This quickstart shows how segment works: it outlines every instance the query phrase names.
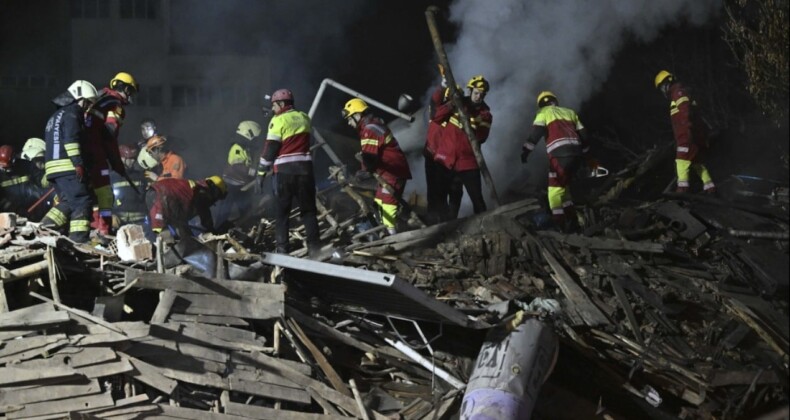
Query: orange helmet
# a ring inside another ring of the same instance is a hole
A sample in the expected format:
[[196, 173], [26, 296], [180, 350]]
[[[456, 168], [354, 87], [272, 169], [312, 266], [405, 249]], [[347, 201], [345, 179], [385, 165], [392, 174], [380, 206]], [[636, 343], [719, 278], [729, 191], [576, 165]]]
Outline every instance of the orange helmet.
[[145, 147], [147, 151], [151, 151], [156, 148], [163, 146], [167, 140], [165, 136], [155, 135], [148, 139], [148, 140]]
[[0, 169], [10, 169], [11, 165], [13, 161], [14, 151], [13, 147], [9, 145], [0, 146]]

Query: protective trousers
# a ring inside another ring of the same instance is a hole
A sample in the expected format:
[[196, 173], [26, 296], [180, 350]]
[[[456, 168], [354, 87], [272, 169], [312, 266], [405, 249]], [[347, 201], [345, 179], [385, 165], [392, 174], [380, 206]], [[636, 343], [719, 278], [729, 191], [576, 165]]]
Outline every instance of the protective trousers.
[[429, 154], [425, 153], [424, 158], [425, 175], [426, 179], [427, 209], [432, 222], [436, 223], [444, 221], [449, 210], [447, 199], [446, 188], [442, 184], [440, 173], [443, 167], [432, 158]]
[[577, 223], [575, 210], [569, 189], [570, 181], [580, 166], [582, 160], [580, 156], [570, 156], [556, 157], [549, 153], [548, 194], [548, 201], [552, 214], [552, 218], [559, 227], [565, 228], [567, 223], [573, 224]]
[[479, 169], [463, 171], [451, 171], [452, 177], [447, 184], [449, 198], [450, 216], [451, 219], [457, 219], [460, 210], [463, 193], [461, 186], [465, 189], [472, 203], [474, 214], [478, 214], [488, 210], [482, 194], [482, 187], [481, 174]]
[[273, 192], [276, 199], [275, 242], [277, 252], [286, 254], [289, 250], [289, 221], [292, 208], [293, 200], [297, 200], [305, 230], [307, 245], [309, 250], [315, 250], [320, 248], [320, 242], [317, 217], [315, 182], [312, 173], [306, 175], [282, 173], [274, 173], [273, 178]]
[[53, 225], [56, 227], [65, 227], [67, 222], [69, 225], [69, 238], [75, 242], [80, 243], [88, 242], [90, 229], [89, 222], [89, 216], [91, 212], [91, 198], [87, 186], [84, 182], [80, 182], [76, 175], [70, 174], [51, 179], [60, 202], [48, 212], [42, 220], [42, 224], [47, 225]]
[[713, 184], [712, 178], [706, 167], [702, 163], [694, 162], [690, 160], [676, 159], [677, 181], [677, 187], [681, 192], [689, 188], [689, 178], [690, 170], [693, 169], [699, 176], [703, 183], [703, 190], [708, 191], [716, 187], [714, 183]]
[[382, 223], [387, 229], [390, 234], [394, 234], [398, 215], [400, 208], [400, 200], [405, 187], [406, 180], [400, 179], [386, 173], [384, 173], [379, 176], [390, 187], [387, 189], [379, 185], [376, 191], [374, 200], [380, 208], [380, 216]]

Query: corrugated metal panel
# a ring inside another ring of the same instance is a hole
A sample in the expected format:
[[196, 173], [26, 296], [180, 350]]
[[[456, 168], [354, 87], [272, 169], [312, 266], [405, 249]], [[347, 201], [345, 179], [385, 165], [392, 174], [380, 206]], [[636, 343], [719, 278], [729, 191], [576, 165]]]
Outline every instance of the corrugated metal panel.
[[488, 325], [477, 325], [461, 312], [431, 297], [402, 279], [390, 274], [325, 263], [278, 254], [264, 253], [262, 261], [267, 264], [279, 266], [286, 269], [286, 282], [296, 284], [329, 303], [340, 305], [349, 310], [438, 322], [445, 322], [461, 326], [476, 328], [484, 328]]

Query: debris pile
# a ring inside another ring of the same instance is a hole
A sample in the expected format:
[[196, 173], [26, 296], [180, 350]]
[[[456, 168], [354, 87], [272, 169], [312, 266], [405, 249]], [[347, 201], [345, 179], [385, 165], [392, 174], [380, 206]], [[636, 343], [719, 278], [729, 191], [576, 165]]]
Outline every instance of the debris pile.
[[[537, 229], [542, 206], [534, 198], [506, 204], [483, 214], [380, 238], [376, 231], [355, 231], [366, 211], [338, 214], [329, 203], [321, 210], [322, 238], [330, 243], [319, 260], [302, 258], [305, 248], [288, 256], [264, 252], [272, 231], [265, 220], [248, 232], [238, 231], [154, 247], [129, 232], [124, 240], [134, 256], [118, 259], [120, 240], [103, 248], [79, 247], [37, 225], [17, 219], [0, 231], [2, 282], [0, 298], [0, 410], [7, 418], [58, 418], [77, 411], [86, 418], [312, 418], [346, 416], [362, 418], [444, 418], [458, 412], [486, 331], [520, 317], [541, 317], [523, 308], [535, 298], [556, 299], [563, 311], [550, 321], [562, 340], [558, 366], [571, 356], [583, 359], [595, 378], [597, 412], [615, 417], [651, 416], [651, 410], [684, 418], [736, 418], [761, 414], [788, 405], [788, 226], [786, 188], [766, 194], [736, 183], [732, 194], [750, 201], [668, 193], [650, 202], [621, 197], [625, 185], [638, 185], [636, 166], [601, 193], [602, 200], [585, 208], [583, 232], [573, 234]], [[630, 406], [612, 397], [622, 392], [637, 404]]]

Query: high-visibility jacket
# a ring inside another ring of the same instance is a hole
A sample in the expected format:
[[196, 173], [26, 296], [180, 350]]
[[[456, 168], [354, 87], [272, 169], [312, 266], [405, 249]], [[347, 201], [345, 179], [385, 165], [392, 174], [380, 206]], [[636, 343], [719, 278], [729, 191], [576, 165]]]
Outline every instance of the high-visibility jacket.
[[259, 172], [265, 171], [269, 167], [274, 166], [274, 173], [308, 174], [312, 172], [312, 160], [310, 152], [310, 143], [311, 121], [308, 115], [291, 107], [284, 107], [282, 111], [272, 118], [269, 125], [266, 139], [259, 163]]
[[378, 117], [369, 114], [362, 117], [357, 125], [360, 141], [364, 169], [377, 173], [387, 178], [408, 179], [412, 178], [406, 157], [388, 126]]
[[540, 108], [533, 123], [533, 129], [525, 144], [526, 148], [531, 151], [542, 137], [545, 137], [547, 154], [559, 157], [564, 156], [576, 156], [589, 151], [584, 128], [577, 114], [571, 109], [553, 105], [549, 105]]
[[199, 216], [201, 223], [205, 229], [209, 231], [213, 230], [213, 221], [211, 215], [210, 208], [213, 203], [208, 194], [208, 187], [205, 181], [197, 181], [182, 179], [165, 178], [151, 184], [155, 196], [149, 213], [151, 228], [156, 232], [160, 231], [168, 225], [184, 225], [195, 216]]
[[[463, 127], [459, 114], [455, 109], [452, 101], [448, 101], [438, 107], [431, 121], [442, 125], [441, 138], [435, 154], [435, 160], [441, 163], [447, 168], [458, 172], [463, 171], [479, 169], [476, 158]], [[464, 97], [462, 102], [472, 129], [478, 142], [482, 144], [487, 140], [492, 122], [493, 117], [487, 104], [483, 102], [477, 105], [473, 104], [469, 97]]]
[[249, 153], [247, 149], [244, 145], [234, 142], [230, 148], [228, 153], [227, 164], [230, 165], [242, 164], [249, 167], [251, 163], [251, 159]]
[[134, 168], [125, 171], [140, 194], [136, 193], [127, 179], [115, 173], [111, 174], [112, 187], [114, 195], [114, 199], [113, 214], [117, 216], [124, 222], [139, 221], [145, 218], [147, 211], [143, 195], [145, 193], [146, 181], [143, 171]]
[[696, 104], [686, 88], [680, 82], [675, 82], [669, 87], [670, 105], [670, 116], [674, 135], [676, 143], [676, 159], [688, 160], [693, 161], [696, 157], [700, 150], [707, 147], [707, 127], [696, 109]]
[[167, 151], [161, 162], [162, 168], [161, 177], [179, 179], [183, 179], [186, 168], [186, 164], [180, 156], [171, 151]]
[[[0, 212], [13, 212], [23, 216], [28, 216], [27, 209], [41, 197], [45, 192], [40, 183], [41, 179], [40, 172], [32, 162], [22, 159], [18, 159], [13, 162], [10, 171], [0, 171]], [[42, 204], [41, 209], [47, 209]]]
[[[46, 144], [45, 159], [45, 171], [47, 179], [52, 179], [62, 176], [75, 174], [75, 166], [83, 166], [83, 159], [81, 152], [81, 146], [84, 141], [84, 121], [82, 108], [72, 98], [70, 104], [63, 93], [52, 101], [61, 106], [49, 119], [45, 128], [44, 140]], [[70, 93], [64, 93], [70, 97]]]

